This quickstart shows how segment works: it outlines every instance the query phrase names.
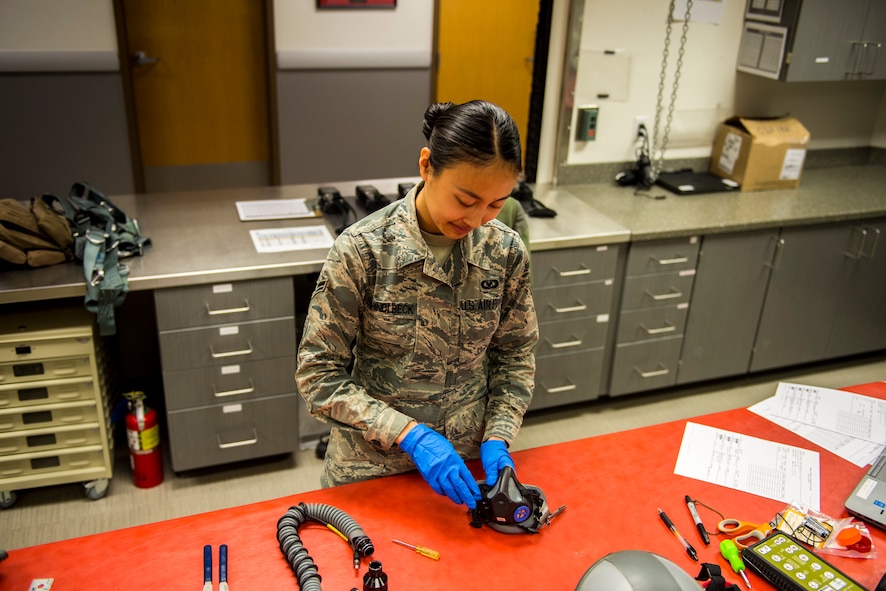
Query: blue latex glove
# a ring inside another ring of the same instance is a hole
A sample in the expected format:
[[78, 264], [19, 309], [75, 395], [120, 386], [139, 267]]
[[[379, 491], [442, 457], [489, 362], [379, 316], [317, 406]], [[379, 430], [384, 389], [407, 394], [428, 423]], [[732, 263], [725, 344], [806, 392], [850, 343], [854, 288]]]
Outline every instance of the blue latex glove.
[[447, 439], [425, 425], [419, 424], [410, 430], [400, 443], [400, 448], [409, 455], [423, 477], [436, 493], [449, 497], [455, 504], [464, 504], [471, 509], [476, 508], [476, 502], [482, 496], [474, 478], [461, 458]]
[[499, 473], [504, 466], [509, 466], [513, 469], [516, 469], [514, 463], [507, 449], [507, 444], [501, 440], [487, 440], [481, 444], [480, 453], [482, 463], [486, 476], [486, 484], [493, 487], [497, 481]]

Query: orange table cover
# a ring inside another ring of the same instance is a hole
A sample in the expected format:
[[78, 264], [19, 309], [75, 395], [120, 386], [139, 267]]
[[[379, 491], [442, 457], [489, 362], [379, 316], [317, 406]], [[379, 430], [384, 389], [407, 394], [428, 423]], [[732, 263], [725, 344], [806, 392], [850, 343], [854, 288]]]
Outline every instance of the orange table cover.
[[[276, 542], [276, 522], [290, 507], [299, 503], [328, 503], [345, 511], [361, 525], [376, 547], [373, 558], [381, 561], [391, 590], [573, 590], [585, 571], [605, 554], [624, 549], [648, 550], [667, 557], [696, 577], [699, 569], [660, 521], [656, 509], [661, 507], [695, 548], [701, 561], [720, 564], [730, 580], [743, 586], [719, 554], [717, 537], [706, 548], [695, 530], [683, 499], [687, 493], [731, 517], [761, 523], [769, 520], [787, 504], [677, 475], [673, 471], [687, 420], [679, 421], [517, 452], [514, 457], [521, 482], [542, 488], [552, 509], [565, 503], [567, 510], [538, 535], [511, 535], [471, 527], [466, 511], [432, 492], [417, 473], [405, 474], [11, 551], [0, 567], [0, 590], [26, 591], [32, 579], [54, 578], [53, 591], [143, 589], [198, 591], [203, 586], [203, 545], [213, 545], [214, 588], [218, 590], [218, 546], [229, 545], [228, 583], [231, 591], [298, 589], [298, 585]], [[694, 422], [821, 452], [821, 511], [836, 518], [849, 516], [842, 505], [865, 470], [750, 412], [737, 409], [689, 419]], [[368, 560], [355, 572], [348, 543], [322, 526], [313, 523], [300, 528], [300, 537], [318, 566], [324, 590], [345, 591], [361, 587]], [[886, 532], [870, 528], [878, 558], [865, 560], [831, 556], [825, 558], [872, 591], [886, 569]], [[437, 562], [391, 542], [395, 538], [438, 550], [442, 557]], [[886, 382], [845, 388], [857, 393], [886, 398]], [[749, 577], [754, 591], [774, 588], [750, 570]], [[708, 530], [716, 529], [716, 515], [701, 508]], [[478, 461], [468, 465], [477, 476], [483, 473]]]

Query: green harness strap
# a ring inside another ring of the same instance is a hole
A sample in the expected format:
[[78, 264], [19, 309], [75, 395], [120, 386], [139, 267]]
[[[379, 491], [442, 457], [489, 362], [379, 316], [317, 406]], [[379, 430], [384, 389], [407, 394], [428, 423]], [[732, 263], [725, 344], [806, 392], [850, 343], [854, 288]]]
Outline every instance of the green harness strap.
[[116, 327], [114, 309], [123, 303], [129, 290], [128, 279], [128, 268], [119, 260], [143, 254], [145, 248], [151, 246], [150, 238], [141, 236], [137, 221], [115, 206], [107, 197], [90, 185], [80, 182], [73, 184], [69, 197], [65, 198], [49, 194], [41, 196], [45, 202], [68, 219], [73, 232], [75, 257], [83, 263], [86, 285], [85, 308], [97, 315], [100, 335], [105, 336], [116, 334]]

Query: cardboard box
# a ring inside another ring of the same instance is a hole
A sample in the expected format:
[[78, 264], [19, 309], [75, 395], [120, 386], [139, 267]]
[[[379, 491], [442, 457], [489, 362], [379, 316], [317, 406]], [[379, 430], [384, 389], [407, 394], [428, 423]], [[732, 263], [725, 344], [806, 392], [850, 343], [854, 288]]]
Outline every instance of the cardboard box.
[[732, 180], [740, 184], [741, 191], [751, 191], [796, 188], [799, 183], [810, 135], [806, 128], [795, 118], [789, 117], [762, 119], [745, 118], [735, 116], [721, 123], [715, 136], [709, 170], [713, 174]]

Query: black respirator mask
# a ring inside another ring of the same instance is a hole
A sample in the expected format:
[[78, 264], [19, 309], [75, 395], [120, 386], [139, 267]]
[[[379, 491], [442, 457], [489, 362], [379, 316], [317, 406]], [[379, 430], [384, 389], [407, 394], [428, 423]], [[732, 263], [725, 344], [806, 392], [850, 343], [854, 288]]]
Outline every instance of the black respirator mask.
[[501, 533], [538, 533], [541, 527], [551, 524], [551, 520], [565, 510], [565, 504], [552, 513], [549, 510], [544, 494], [539, 488], [529, 485], [522, 485], [517, 479], [512, 468], [507, 466], [500, 471], [496, 485], [490, 487], [483, 481], [478, 481], [482, 496], [475, 509], [471, 510], [471, 526], [479, 528], [486, 524], [491, 528]]

